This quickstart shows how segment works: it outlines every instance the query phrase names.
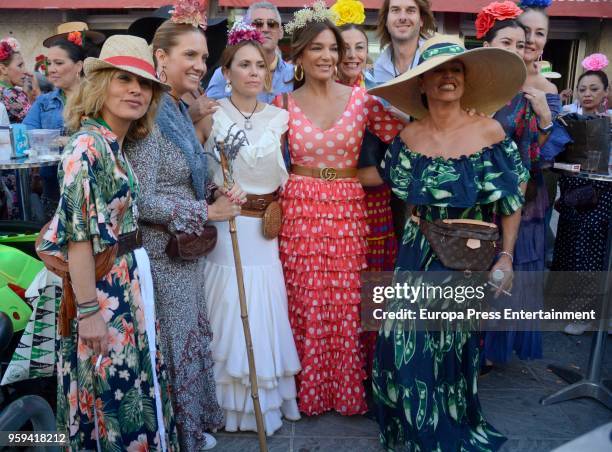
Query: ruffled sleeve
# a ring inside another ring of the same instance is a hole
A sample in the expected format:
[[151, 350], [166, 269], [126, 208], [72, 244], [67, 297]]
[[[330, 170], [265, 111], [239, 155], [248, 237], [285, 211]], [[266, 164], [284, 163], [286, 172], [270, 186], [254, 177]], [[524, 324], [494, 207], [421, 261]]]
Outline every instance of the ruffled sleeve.
[[[67, 246], [69, 242], [92, 241], [94, 255], [117, 243], [120, 227], [118, 223], [120, 212], [112, 206], [125, 204], [125, 199], [129, 194], [129, 185], [125, 184], [115, 193], [108, 193], [108, 180], [113, 180], [116, 167], [114, 155], [101, 135], [89, 131], [75, 135], [66, 147], [59, 172], [61, 194], [58, 206], [49, 228], [38, 250], [67, 258]], [[117, 202], [110, 202], [109, 196]]]
[[385, 143], [390, 143], [398, 134], [403, 128], [403, 123], [387, 112], [385, 108], [379, 99], [366, 93], [364, 96], [364, 112], [367, 118], [367, 128]]
[[[274, 191], [288, 180], [288, 174], [281, 148], [282, 136], [288, 129], [289, 115], [287, 111], [273, 106], [267, 106], [265, 110], [260, 113], [263, 117], [253, 116], [254, 130], [258, 133], [249, 135], [250, 142], [242, 146], [234, 163], [234, 178], [248, 193], [258, 193], [262, 190]], [[215, 137], [225, 137], [231, 127], [235, 127], [235, 123], [221, 107], [213, 116], [213, 124], [211, 134], [205, 145], [208, 159], [209, 176], [217, 186], [223, 185], [223, 175], [219, 163], [209, 156], [214, 153], [218, 157], [215, 147]]]
[[410, 151], [398, 136], [391, 145], [379, 167], [379, 171], [396, 196], [412, 205], [463, 208], [469, 208], [479, 204], [495, 204], [494, 210], [503, 215], [509, 215], [520, 208], [525, 201], [519, 186], [529, 179], [529, 173], [523, 164], [515, 143], [509, 138], [469, 156], [447, 159], [429, 157]]

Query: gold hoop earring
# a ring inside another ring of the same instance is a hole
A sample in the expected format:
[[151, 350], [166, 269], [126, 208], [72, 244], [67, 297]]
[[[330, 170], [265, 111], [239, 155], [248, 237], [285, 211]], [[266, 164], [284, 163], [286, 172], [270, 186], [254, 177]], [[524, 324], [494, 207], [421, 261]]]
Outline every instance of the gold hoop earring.
[[337, 81], [338, 77], [338, 67], [336, 66], [334, 66], [334, 77]]
[[159, 80], [163, 83], [166, 83], [167, 81], [167, 75], [165, 72], [165, 68], [162, 68], [162, 70], [159, 74], [158, 76]]
[[[304, 78], [304, 72], [303, 68], [301, 64], [297, 64], [294, 68], [294, 77], [297, 82], [302, 81]], [[299, 74], [298, 72], [299, 69]]]

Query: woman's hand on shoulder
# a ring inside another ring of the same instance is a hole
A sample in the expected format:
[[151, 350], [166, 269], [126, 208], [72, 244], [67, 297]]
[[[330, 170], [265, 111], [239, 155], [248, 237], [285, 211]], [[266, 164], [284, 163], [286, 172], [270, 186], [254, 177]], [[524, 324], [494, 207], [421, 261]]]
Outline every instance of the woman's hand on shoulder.
[[525, 97], [530, 103], [532, 107], [538, 118], [538, 123], [544, 126], [549, 124], [552, 120], [552, 115], [546, 97], [546, 92], [542, 90], [536, 88], [530, 87], [525, 87], [523, 92]]

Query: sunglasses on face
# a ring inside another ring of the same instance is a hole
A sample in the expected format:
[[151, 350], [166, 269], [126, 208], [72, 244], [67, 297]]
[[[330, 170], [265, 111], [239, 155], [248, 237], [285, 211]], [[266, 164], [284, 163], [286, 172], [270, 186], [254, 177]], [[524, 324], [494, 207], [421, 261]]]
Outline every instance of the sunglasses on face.
[[273, 30], [278, 28], [280, 24], [276, 21], [272, 19], [269, 19], [265, 21], [260, 19], [252, 21], [252, 25], [258, 29], [262, 29], [266, 24], [269, 29]]

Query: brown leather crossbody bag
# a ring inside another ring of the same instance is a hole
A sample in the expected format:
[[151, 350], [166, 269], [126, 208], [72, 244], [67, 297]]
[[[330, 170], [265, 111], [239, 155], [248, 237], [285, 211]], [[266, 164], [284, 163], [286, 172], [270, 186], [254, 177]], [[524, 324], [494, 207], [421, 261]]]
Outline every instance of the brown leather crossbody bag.
[[210, 253], [215, 247], [217, 240], [217, 230], [215, 226], [209, 225], [205, 225], [200, 235], [184, 233], [175, 233], [170, 235], [165, 251], [169, 258], [176, 260], [183, 260], [187, 261], [196, 260]]
[[413, 215], [412, 220], [419, 225], [421, 231], [427, 239], [432, 249], [444, 266], [452, 270], [465, 271], [488, 271], [493, 263], [496, 253], [496, 243], [499, 238], [499, 229], [495, 224], [477, 220], [465, 219], [448, 219], [444, 220], [438, 219], [432, 222], [424, 220]]

